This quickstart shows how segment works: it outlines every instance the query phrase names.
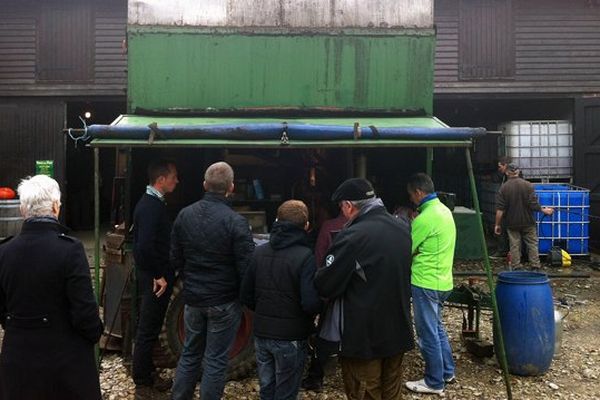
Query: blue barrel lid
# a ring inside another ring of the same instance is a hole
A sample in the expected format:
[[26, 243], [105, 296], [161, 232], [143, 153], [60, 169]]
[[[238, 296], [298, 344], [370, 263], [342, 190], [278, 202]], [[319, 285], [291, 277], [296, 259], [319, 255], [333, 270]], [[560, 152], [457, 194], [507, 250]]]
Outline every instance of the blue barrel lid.
[[538, 272], [524, 271], [506, 271], [498, 273], [498, 282], [509, 284], [545, 284], [549, 282], [547, 274]]

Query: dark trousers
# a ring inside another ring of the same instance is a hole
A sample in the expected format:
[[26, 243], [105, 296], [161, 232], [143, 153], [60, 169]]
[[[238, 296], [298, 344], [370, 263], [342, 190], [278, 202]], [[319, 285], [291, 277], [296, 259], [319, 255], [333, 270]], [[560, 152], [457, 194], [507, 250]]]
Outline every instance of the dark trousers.
[[403, 353], [391, 357], [382, 359], [367, 360], [343, 357], [340, 360], [345, 391], [349, 400], [399, 400], [403, 397], [401, 396], [402, 378], [402, 365]]
[[321, 338], [316, 334], [314, 338], [313, 347], [310, 356], [310, 362], [306, 379], [311, 382], [314, 382], [322, 384], [327, 366], [334, 355], [338, 353], [339, 342], [332, 342]]
[[153, 381], [152, 375], [155, 371], [155, 367], [153, 361], [153, 349], [158, 339], [172, 292], [174, 280], [174, 272], [169, 272], [165, 278], [168, 284], [166, 291], [158, 298], [153, 292], [153, 274], [147, 271], [136, 269], [136, 273], [139, 304], [139, 316], [133, 355], [132, 375], [134, 382], [138, 385], [152, 385]]
[[299, 391], [306, 354], [306, 340], [294, 341], [279, 340], [255, 337], [255, 345], [257, 368], [260, 384], [260, 400], [296, 400]]

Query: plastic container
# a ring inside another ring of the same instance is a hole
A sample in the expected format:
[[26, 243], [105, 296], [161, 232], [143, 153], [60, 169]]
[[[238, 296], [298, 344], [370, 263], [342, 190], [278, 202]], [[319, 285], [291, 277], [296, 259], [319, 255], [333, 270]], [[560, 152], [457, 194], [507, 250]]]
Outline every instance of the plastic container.
[[535, 213], [535, 217], [538, 231], [540, 254], [548, 254], [553, 245], [559, 246], [572, 255], [580, 256], [589, 254], [589, 224], [590, 190], [567, 184], [534, 184], [535, 190], [541, 205], [556, 208], [553, 216], [546, 216], [540, 212]]
[[497, 279], [496, 294], [499, 314], [505, 346], [508, 368], [511, 374], [526, 376], [534, 376], [543, 374], [547, 371], [553, 359], [555, 348], [555, 327], [554, 308], [552, 292], [547, 275], [541, 273], [522, 271], [500, 272]]
[[571, 122], [567, 120], [541, 120], [539, 121], [511, 121], [500, 125], [499, 129], [503, 132], [505, 155], [509, 156], [521, 169], [525, 178], [572, 178], [573, 134]]

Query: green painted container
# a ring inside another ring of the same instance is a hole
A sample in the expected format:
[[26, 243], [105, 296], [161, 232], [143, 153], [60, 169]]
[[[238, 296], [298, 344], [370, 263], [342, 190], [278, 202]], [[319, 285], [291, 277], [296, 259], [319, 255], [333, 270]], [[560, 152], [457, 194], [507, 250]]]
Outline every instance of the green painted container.
[[176, 111], [231, 110], [265, 108], [368, 110], [411, 110], [432, 114], [435, 38], [432, 0], [380, 0], [364, 3], [324, 0], [320, 7], [315, 7], [314, 1], [302, 0], [287, 2], [268, 0], [214, 0], [209, 5], [191, 0], [183, 0], [174, 4], [156, 0], [130, 0], [128, 22], [128, 105], [130, 113]]
[[134, 113], [144, 110], [160, 111], [178, 109], [230, 109], [264, 107], [333, 107], [345, 109], [413, 109], [432, 113], [434, 36], [336, 36], [324, 35], [306, 36], [282, 35], [278, 36], [231, 34], [224, 35], [178, 32], [153, 32], [150, 27], [146, 32], [129, 32], [129, 110]]

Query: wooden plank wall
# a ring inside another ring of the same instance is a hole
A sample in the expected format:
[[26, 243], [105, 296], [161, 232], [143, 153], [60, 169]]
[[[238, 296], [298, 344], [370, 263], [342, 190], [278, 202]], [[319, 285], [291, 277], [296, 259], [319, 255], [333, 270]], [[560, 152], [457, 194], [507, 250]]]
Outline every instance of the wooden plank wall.
[[[127, 58], [122, 49], [122, 43], [126, 36], [127, 0], [108, 0], [100, 2], [94, 2], [90, 0], [79, 0], [78, 5], [85, 1], [90, 9], [94, 20], [93, 39], [93, 56], [88, 58], [90, 65], [84, 67], [92, 71], [92, 79], [85, 82], [78, 80], [42, 81], [37, 71], [36, 63], [40, 55], [38, 49], [40, 42], [39, 34], [40, 20], [39, 16], [44, 7], [51, 7], [53, 2], [63, 4], [64, 0], [4, 0], [1, 5], [0, 20], [0, 96], [67, 96], [72, 95], [93, 96], [98, 95], [125, 96]], [[66, 43], [57, 43], [58, 47]]]
[[0, 186], [16, 187], [23, 177], [35, 174], [35, 160], [54, 160], [54, 169], [55, 177], [64, 191], [65, 152], [62, 131], [64, 126], [65, 104], [61, 101], [50, 99], [27, 99], [9, 100], [0, 98]]
[[584, 0], [512, 0], [514, 38], [515, 42], [515, 72], [513, 78], [474, 80], [461, 80], [459, 76], [459, 10], [460, 0], [436, 0], [434, 14], [437, 31], [436, 65], [435, 70], [435, 94], [520, 93], [543, 94], [563, 94], [600, 93], [600, 2]]

